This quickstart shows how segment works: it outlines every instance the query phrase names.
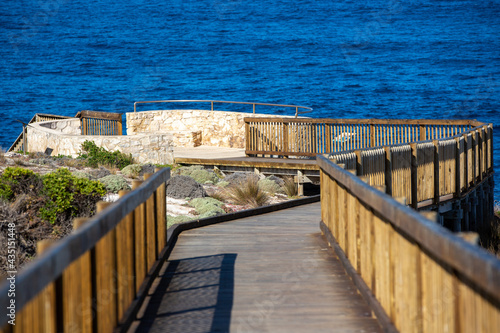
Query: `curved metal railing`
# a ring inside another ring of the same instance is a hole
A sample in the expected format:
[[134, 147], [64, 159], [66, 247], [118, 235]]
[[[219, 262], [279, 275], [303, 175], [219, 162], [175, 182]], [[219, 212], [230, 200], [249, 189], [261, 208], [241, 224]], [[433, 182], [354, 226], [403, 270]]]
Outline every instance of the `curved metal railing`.
[[[280, 107], [295, 108], [295, 117], [298, 117], [299, 114], [303, 114], [307, 113], [312, 112], [313, 109], [309, 107], [293, 105], [281, 104], [266, 103], [248, 102], [232, 101], [210, 100], [157, 100], [153, 101], [140, 101], [134, 102], [134, 112], [137, 112], [136, 108], [138, 104], [161, 103], [211, 103], [211, 107], [210, 111], [214, 111], [214, 103], [239, 104], [253, 105], [253, 112], [255, 115], [255, 110], [257, 105], [264, 106], [273, 106]], [[299, 109], [305, 110], [307, 111], [299, 111]]]

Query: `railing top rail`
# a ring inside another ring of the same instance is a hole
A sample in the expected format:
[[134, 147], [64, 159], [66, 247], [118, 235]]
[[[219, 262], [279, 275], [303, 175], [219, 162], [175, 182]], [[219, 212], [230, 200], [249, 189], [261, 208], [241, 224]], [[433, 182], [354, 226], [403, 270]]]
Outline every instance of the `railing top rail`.
[[382, 216], [398, 230], [424, 250], [438, 260], [455, 269], [458, 273], [474, 283], [497, 301], [500, 301], [500, 262], [496, 257], [457, 237], [451, 232], [424, 217], [416, 211], [400, 203], [388, 195], [377, 190], [360, 179], [322, 156], [317, 156], [317, 162], [320, 168], [327, 174], [331, 176], [361, 201], [371, 207], [378, 215]]
[[485, 125], [484, 123], [473, 120], [452, 120], [430, 119], [353, 119], [341, 118], [337, 119], [329, 118], [302, 118], [298, 119], [278, 117], [245, 117], [244, 122], [266, 122], [270, 121], [275, 122], [292, 122], [298, 123], [302, 122], [313, 123], [350, 124], [382, 125], [437, 125], [435, 126], [446, 125], [471, 126], [481, 127]]
[[83, 110], [78, 112], [75, 116], [75, 118], [94, 118], [98, 119], [115, 120], [121, 120], [122, 118], [122, 113], [116, 113], [99, 111]]
[[[85, 225], [61, 240], [31, 263], [16, 276], [16, 289], [24, 291], [16, 294], [16, 308], [20, 309], [54, 280], [76, 259], [95, 246], [97, 242], [138, 206], [146, 201], [156, 189], [170, 177], [170, 168], [165, 168], [156, 173], [135, 190], [127, 194], [114, 204], [108, 207], [96, 216], [90, 219]], [[8, 295], [9, 285], [6, 280], [0, 287], [0, 307], [5, 308], [9, 306], [9, 298], [4, 296]], [[0, 319], [0, 328], [5, 322], [7, 317]]]
[[[309, 107], [295, 105], [281, 104], [266, 103], [250, 102], [232, 101], [212, 100], [156, 100], [154, 101], [138, 101], [134, 102], [134, 112], [136, 112], [136, 104], [159, 103], [188, 103], [192, 102], [195, 103], [202, 102], [211, 103], [211, 111], [214, 111], [213, 106], [214, 103], [238, 104], [254, 105], [253, 113], [255, 113], [255, 105], [284, 107], [295, 108], [295, 115], [312, 112], [313, 109]], [[299, 112], [298, 109], [302, 109], [307, 110]]]

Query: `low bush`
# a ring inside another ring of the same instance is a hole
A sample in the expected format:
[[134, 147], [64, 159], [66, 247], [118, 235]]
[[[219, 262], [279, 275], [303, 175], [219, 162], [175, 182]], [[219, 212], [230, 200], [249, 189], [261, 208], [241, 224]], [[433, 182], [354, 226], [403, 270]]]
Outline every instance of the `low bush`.
[[258, 184], [261, 189], [266, 192], [270, 195], [274, 195], [277, 193], [282, 191], [280, 186], [273, 179], [265, 178], [258, 181]]
[[92, 215], [95, 211], [96, 204], [106, 193], [104, 185], [96, 181], [92, 181], [87, 179], [74, 177], [68, 169], [62, 168], [54, 172], [43, 176], [43, 192], [48, 198], [45, 206], [40, 209], [40, 218], [53, 224], [60, 220], [78, 216]]
[[38, 191], [42, 184], [40, 177], [31, 170], [19, 167], [9, 167], [5, 169], [0, 178], [0, 198], [7, 200], [11, 200], [15, 196], [23, 193], [27, 194], [36, 191]]
[[220, 208], [225, 204], [218, 200], [211, 197], [206, 197], [204, 198], [196, 198], [189, 201], [189, 205], [195, 208], [196, 212], [200, 215], [204, 217], [209, 217], [219, 215], [225, 213], [224, 209]]
[[193, 220], [193, 218], [188, 216], [175, 216], [167, 215], [167, 228], [168, 228], [176, 224], [186, 222], [192, 220]]
[[85, 159], [87, 166], [91, 167], [96, 168], [100, 165], [114, 167], [121, 169], [128, 165], [133, 164], [133, 159], [131, 154], [125, 154], [117, 150], [113, 152], [108, 151], [102, 147], [98, 147], [93, 141], [86, 140], [81, 147], [81, 151], [79, 155], [79, 158]]
[[130, 178], [137, 178], [139, 175], [142, 169], [142, 166], [139, 164], [131, 164], [125, 167], [121, 170], [122, 174]]
[[123, 190], [129, 190], [131, 189], [124, 177], [117, 175], [109, 175], [99, 179], [98, 181], [102, 183], [105, 187], [108, 192], [118, 193], [118, 191]]
[[215, 184], [219, 181], [219, 177], [213, 172], [215, 171], [205, 169], [201, 166], [191, 166], [187, 167], [181, 167], [175, 170], [175, 174], [192, 177], [196, 182], [200, 184], [211, 183]]

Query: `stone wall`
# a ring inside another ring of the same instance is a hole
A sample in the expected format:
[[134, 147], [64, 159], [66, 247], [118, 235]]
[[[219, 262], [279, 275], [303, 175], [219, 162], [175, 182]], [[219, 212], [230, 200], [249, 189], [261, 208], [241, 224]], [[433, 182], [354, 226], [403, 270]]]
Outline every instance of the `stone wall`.
[[97, 146], [103, 147], [107, 150], [112, 151], [118, 150], [127, 154], [131, 154], [137, 162], [142, 163], [167, 164], [173, 163], [173, 152], [172, 133], [161, 134], [157, 133], [151, 134], [143, 134], [131, 136], [86, 136], [80, 135], [80, 119], [72, 119], [70, 120], [64, 120], [34, 123], [30, 124], [27, 128], [27, 140], [29, 152], [45, 152], [46, 148], [54, 149], [51, 155], [56, 156], [60, 154], [76, 157], [80, 151], [81, 145], [85, 140], [94, 141]]
[[[191, 110], [159, 110], [153, 111], [126, 113], [127, 135], [135, 135], [145, 133], [153, 133], [182, 132], [186, 131], [191, 132], [201, 131], [201, 144], [211, 146], [234, 148], [245, 148], [245, 130], [244, 117], [269, 117], [272, 115], [219, 111]], [[178, 142], [173, 142], [179, 146], [186, 146]]]

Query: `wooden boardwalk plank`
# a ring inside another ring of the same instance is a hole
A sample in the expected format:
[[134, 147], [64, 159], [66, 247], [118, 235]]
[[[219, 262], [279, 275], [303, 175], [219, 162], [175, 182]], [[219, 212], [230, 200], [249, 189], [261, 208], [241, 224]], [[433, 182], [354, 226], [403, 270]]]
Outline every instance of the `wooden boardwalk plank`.
[[315, 203], [298, 207], [183, 232], [180, 236], [171, 254], [151, 288], [148, 298], [129, 332], [362, 332], [381, 332], [380, 327], [344, 270], [340, 262], [319, 232], [320, 204]]

